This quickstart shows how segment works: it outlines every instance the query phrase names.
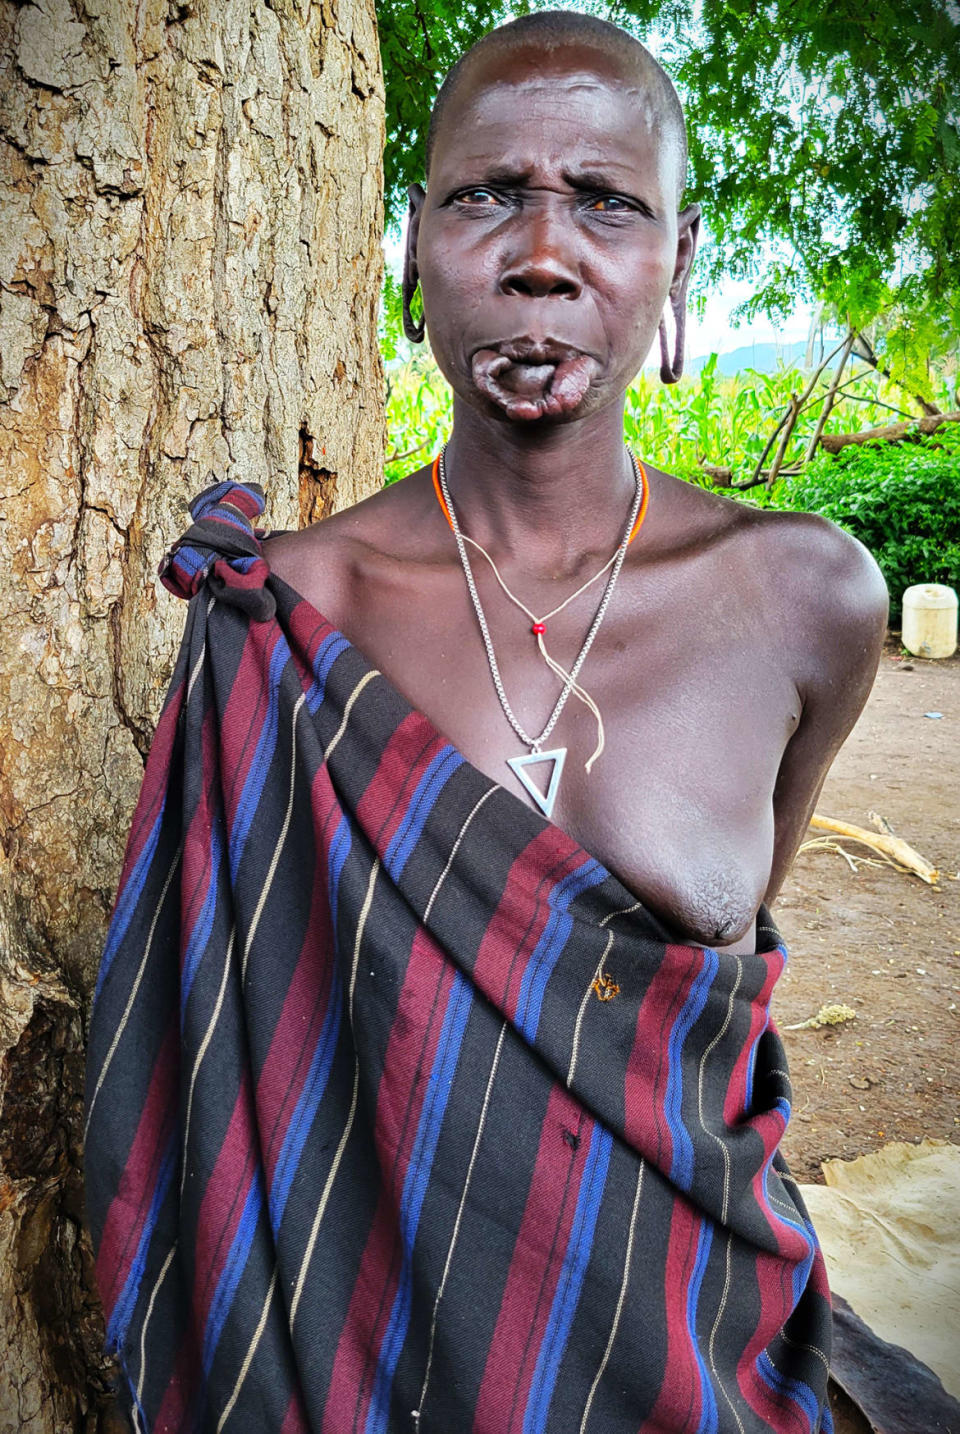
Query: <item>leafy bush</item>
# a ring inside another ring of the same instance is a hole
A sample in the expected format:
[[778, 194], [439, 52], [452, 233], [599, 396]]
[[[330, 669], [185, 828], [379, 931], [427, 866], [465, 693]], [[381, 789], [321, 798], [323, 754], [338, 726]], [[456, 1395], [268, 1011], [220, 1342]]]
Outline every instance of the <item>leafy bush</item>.
[[892, 617], [899, 618], [904, 588], [918, 582], [943, 582], [960, 589], [960, 444], [955, 434], [937, 439], [943, 446], [922, 443], [893, 445], [874, 444], [843, 449], [836, 458], [820, 457], [801, 474], [775, 485], [772, 506], [797, 511], [814, 511], [832, 520], [862, 541], [876, 559], [890, 588]]

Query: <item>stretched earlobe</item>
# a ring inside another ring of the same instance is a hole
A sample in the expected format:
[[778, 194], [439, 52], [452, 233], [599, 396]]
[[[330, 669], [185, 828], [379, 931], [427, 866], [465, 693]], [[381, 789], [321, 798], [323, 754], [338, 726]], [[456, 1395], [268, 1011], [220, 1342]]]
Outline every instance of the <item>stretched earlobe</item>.
[[670, 303], [675, 325], [674, 353], [670, 357], [665, 317], [661, 316], [658, 330], [661, 358], [660, 376], [663, 384], [674, 384], [682, 377], [684, 362], [687, 288], [698, 239], [701, 213], [699, 204], [693, 203], [685, 207], [678, 217], [678, 245], [677, 268], [670, 294]]
[[415, 278], [412, 283], [408, 281], [408, 277], [405, 271], [402, 286], [402, 323], [404, 334], [410, 342], [418, 344], [423, 342], [425, 335], [425, 320], [421, 310], [420, 319], [414, 319], [412, 312], [412, 305], [418, 290], [418, 283]]
[[425, 338], [425, 319], [423, 315], [421, 298], [419, 318], [414, 318], [412, 307], [417, 294], [419, 279], [416, 263], [416, 249], [420, 218], [425, 192], [420, 184], [412, 184], [408, 189], [409, 204], [404, 266], [402, 281], [402, 325], [405, 336], [412, 343], [420, 344]]
[[661, 357], [660, 377], [664, 384], [674, 384], [682, 377], [684, 361], [686, 308], [685, 293], [672, 300], [671, 305], [675, 323], [674, 353], [671, 359], [669, 352], [665, 318], [661, 316], [658, 328]]

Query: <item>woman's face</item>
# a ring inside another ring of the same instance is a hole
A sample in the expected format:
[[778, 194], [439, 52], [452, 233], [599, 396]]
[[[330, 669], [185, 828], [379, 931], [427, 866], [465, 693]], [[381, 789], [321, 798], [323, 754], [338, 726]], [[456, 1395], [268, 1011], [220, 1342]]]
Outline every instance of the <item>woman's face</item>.
[[653, 88], [599, 52], [572, 45], [547, 55], [527, 49], [481, 59], [454, 93], [436, 141], [427, 194], [413, 193], [407, 259], [419, 275], [431, 344], [440, 368], [459, 398], [492, 417], [517, 422], [578, 419], [620, 397], [648, 355], [667, 296], [681, 286], [694, 255], [696, 213], [677, 216], [679, 143]]

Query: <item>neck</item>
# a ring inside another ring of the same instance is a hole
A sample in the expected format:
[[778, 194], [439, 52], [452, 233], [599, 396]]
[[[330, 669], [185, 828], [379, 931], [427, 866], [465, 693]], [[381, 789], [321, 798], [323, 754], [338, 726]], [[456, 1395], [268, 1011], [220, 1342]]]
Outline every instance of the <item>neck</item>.
[[635, 490], [633, 470], [623, 440], [623, 400], [577, 422], [560, 425], [491, 422], [455, 398], [453, 432], [446, 451], [445, 470], [449, 489], [462, 529], [483, 546], [534, 564], [565, 565], [588, 554], [609, 553], [619, 541]]

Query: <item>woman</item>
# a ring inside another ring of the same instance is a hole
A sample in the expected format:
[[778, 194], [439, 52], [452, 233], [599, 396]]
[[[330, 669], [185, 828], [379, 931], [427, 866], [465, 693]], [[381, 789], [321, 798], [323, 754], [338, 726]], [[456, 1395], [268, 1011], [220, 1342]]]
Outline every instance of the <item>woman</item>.
[[[660, 328], [664, 379], [680, 376], [685, 292], [699, 224], [696, 205], [676, 212], [686, 169], [682, 117], [670, 83], [641, 46], [604, 22], [560, 12], [529, 17], [491, 33], [447, 77], [431, 125], [427, 190], [412, 189], [405, 279], [408, 325], [418, 281], [433, 350], [455, 394], [453, 436], [439, 462], [316, 528], [259, 542], [250, 530], [261, 503], [250, 490], [223, 483], [194, 507], [195, 525], [168, 562], [167, 585], [198, 596], [139, 804], [94, 1012], [88, 1097], [90, 1207], [108, 1323], [142, 1427], [343, 1431], [824, 1430], [830, 1308], [816, 1239], [776, 1148], [789, 1112], [789, 1085], [767, 1004], [784, 955], [766, 912], [793, 857], [829, 763], [864, 703], [880, 654], [887, 603], [877, 568], [859, 545], [816, 518], [751, 511], [633, 461], [622, 445], [623, 394]], [[673, 310], [677, 351], [669, 358], [662, 314]]]

